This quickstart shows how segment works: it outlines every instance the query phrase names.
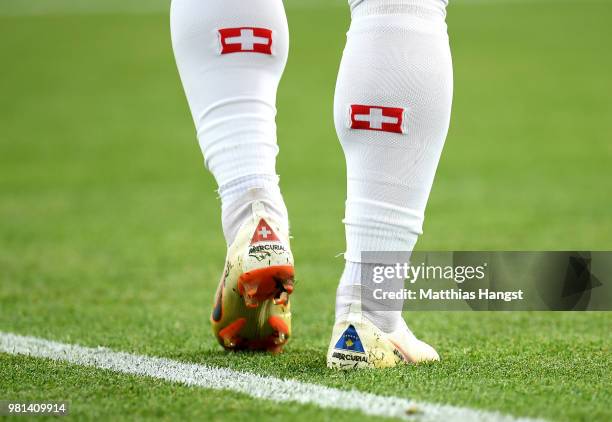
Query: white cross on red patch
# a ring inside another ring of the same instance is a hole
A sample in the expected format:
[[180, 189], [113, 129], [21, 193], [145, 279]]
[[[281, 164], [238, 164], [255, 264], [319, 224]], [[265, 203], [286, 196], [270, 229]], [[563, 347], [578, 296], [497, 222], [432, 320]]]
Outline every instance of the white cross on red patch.
[[265, 239], [267, 239], [268, 235], [271, 233], [265, 226], [261, 228], [262, 229], [258, 231], [258, 235]]
[[279, 239], [267, 222], [262, 218], [259, 222], [251, 240], [251, 245], [256, 243], [265, 241], [270, 242], [279, 241]]
[[350, 108], [351, 129], [358, 129], [389, 132], [394, 133], [403, 133], [403, 120], [404, 108], [363, 105], [351, 105]]
[[220, 42], [221, 46], [221, 54], [238, 53], [243, 52], [267, 54], [272, 55], [272, 31], [264, 28], [248, 27], [239, 27], [237, 28], [227, 28], [219, 29]]

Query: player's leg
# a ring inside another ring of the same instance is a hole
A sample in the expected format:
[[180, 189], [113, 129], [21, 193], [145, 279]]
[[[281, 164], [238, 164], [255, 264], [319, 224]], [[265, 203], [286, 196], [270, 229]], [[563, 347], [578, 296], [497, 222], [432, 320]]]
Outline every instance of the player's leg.
[[[439, 359], [434, 349], [415, 338], [404, 322], [397, 301], [392, 304], [377, 300], [365, 288], [362, 292], [361, 275], [379, 264], [390, 264], [400, 256], [402, 260], [407, 260], [421, 232], [424, 212], [449, 125], [452, 94], [452, 66], [445, 21], [445, 0], [350, 0], [352, 17], [338, 78], [335, 97], [335, 125], [346, 157], [348, 178], [345, 224], [347, 241], [346, 264], [337, 292], [336, 321], [328, 356], [328, 365], [338, 367], [371, 366], [393, 366], [402, 360], [414, 362]], [[404, 251], [392, 257], [378, 253], [363, 255], [363, 252]], [[398, 288], [402, 287], [402, 279], [390, 281]]]
[[288, 51], [288, 29], [282, 0], [173, 0], [171, 8], [172, 43], [178, 68], [195, 124], [206, 165], [217, 181], [222, 205], [222, 223], [228, 249], [225, 269], [216, 297], [212, 318], [213, 328], [220, 342], [227, 348], [279, 349], [289, 336], [290, 320], [287, 298], [292, 289], [293, 261], [289, 247], [287, 212], [279, 188], [275, 166], [277, 151], [275, 116], [277, 88], [286, 63]]

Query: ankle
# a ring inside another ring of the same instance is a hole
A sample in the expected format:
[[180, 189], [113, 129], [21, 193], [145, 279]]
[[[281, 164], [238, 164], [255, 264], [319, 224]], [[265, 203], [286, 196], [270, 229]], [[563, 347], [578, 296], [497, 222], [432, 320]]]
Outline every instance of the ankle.
[[266, 211], [275, 222], [281, 226], [281, 230], [288, 234], [288, 221], [287, 210], [277, 184], [276, 185], [262, 187], [251, 187], [239, 193], [234, 192], [229, 196], [222, 196], [222, 222], [224, 235], [228, 246], [232, 244], [239, 229], [252, 215], [252, 204], [257, 201], [263, 204]]
[[[362, 274], [370, 274], [378, 264], [360, 263], [347, 261], [336, 295], [336, 320], [338, 321], [346, 318], [348, 314], [358, 309], [364, 317], [374, 324], [377, 328], [386, 333], [393, 332], [405, 324], [402, 317], [403, 301], [393, 300], [380, 300], [373, 294], [374, 286], [370, 285], [366, 280], [362, 280]], [[403, 287], [403, 280], [390, 280], [391, 286], [385, 286], [385, 290]]]

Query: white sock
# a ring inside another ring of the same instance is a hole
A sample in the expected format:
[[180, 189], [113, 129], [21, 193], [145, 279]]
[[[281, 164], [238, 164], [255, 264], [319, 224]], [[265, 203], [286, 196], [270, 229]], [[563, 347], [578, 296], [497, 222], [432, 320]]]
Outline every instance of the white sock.
[[224, 232], [228, 245], [232, 243], [238, 229], [248, 214], [249, 205], [256, 199], [264, 199], [267, 210], [277, 218], [279, 224], [288, 226], [287, 213], [279, 188], [275, 167], [278, 150], [276, 139], [276, 91], [286, 63], [289, 43], [287, 22], [282, 0], [173, 0], [171, 4], [171, 27], [173, 48], [178, 68], [195, 124], [199, 141], [207, 167], [216, 178], [222, 203], [222, 217]]
[[[347, 262], [337, 293], [337, 317], [347, 313], [350, 303], [360, 299], [351, 294], [361, 282], [359, 274], [365, 264], [391, 264], [385, 254], [362, 256], [362, 252], [404, 251], [402, 260], [407, 260], [422, 230], [424, 212], [449, 125], [452, 94], [452, 66], [445, 20], [445, 0], [351, 0], [352, 20], [337, 81], [334, 110], [336, 130], [346, 157], [348, 182], [345, 220], [347, 248], [345, 255]], [[362, 311], [374, 324], [388, 332], [403, 323], [400, 310], [379, 311], [381, 304], [371, 307], [362, 300]]]

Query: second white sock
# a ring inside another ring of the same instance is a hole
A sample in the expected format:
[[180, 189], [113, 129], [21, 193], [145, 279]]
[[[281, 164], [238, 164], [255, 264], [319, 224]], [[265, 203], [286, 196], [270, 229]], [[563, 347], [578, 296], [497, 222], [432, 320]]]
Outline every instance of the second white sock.
[[363, 312], [382, 330], [392, 330], [402, 322], [400, 311], [378, 311], [386, 306], [380, 303], [369, 303], [363, 298], [356, 300], [353, 293], [359, 289], [361, 273], [370, 264], [390, 264], [385, 252], [403, 252], [402, 261], [406, 263], [422, 230], [425, 209], [449, 125], [452, 96], [452, 65], [445, 20], [445, 0], [363, 0], [352, 2], [352, 21], [337, 80], [334, 109], [336, 130], [346, 158], [348, 179], [345, 223], [347, 248], [345, 253], [346, 267], [337, 292], [337, 316], [346, 314], [350, 303], [360, 300]]

